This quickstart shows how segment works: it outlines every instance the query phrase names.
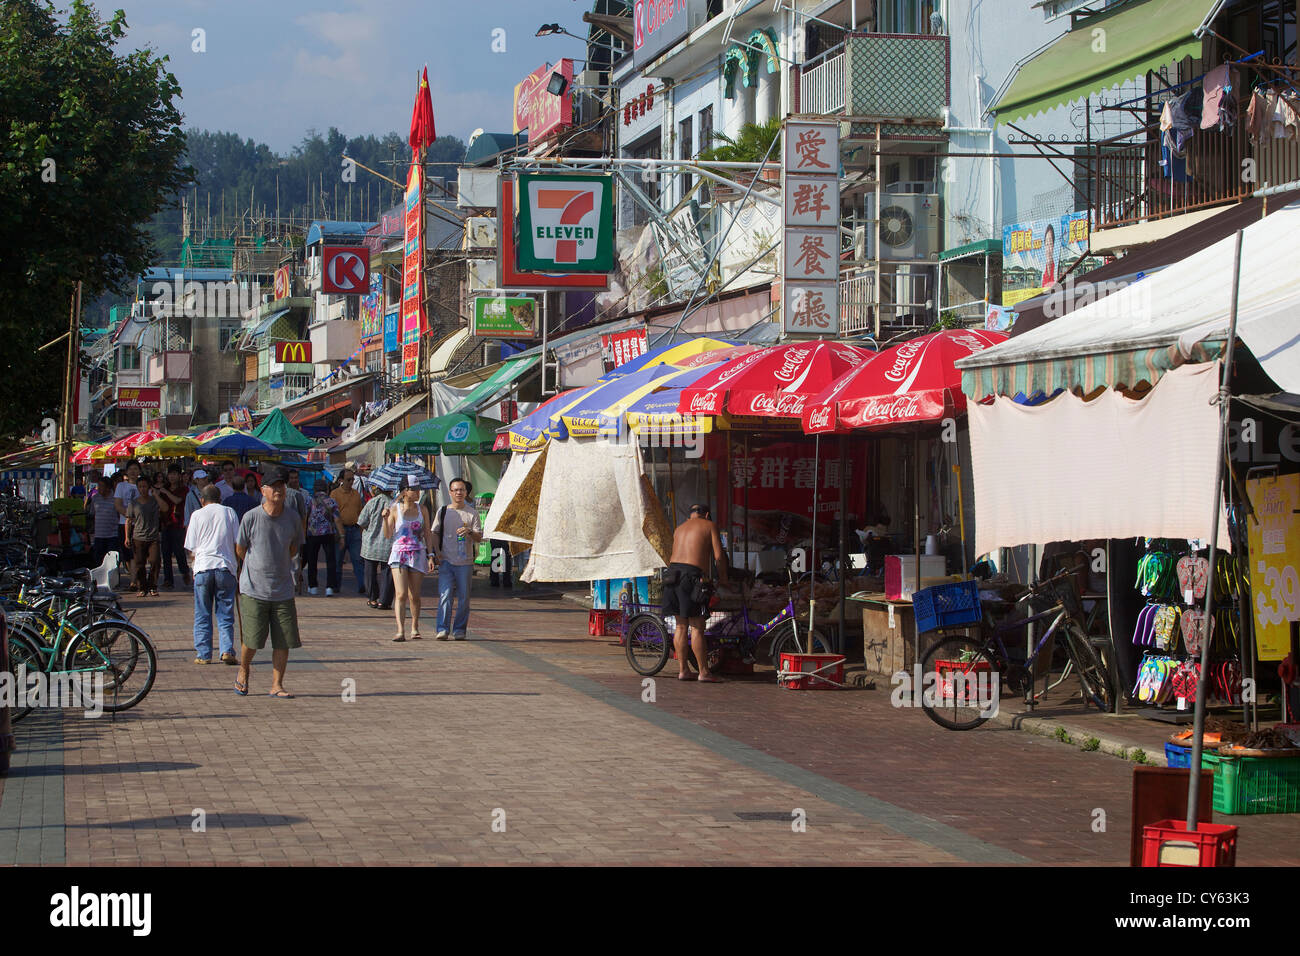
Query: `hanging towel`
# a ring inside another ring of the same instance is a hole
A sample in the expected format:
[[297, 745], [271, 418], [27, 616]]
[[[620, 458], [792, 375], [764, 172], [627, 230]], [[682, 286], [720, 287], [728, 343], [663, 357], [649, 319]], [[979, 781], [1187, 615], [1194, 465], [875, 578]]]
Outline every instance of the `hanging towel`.
[[1217, 128], [1221, 130], [1234, 124], [1236, 119], [1236, 102], [1231, 67], [1228, 63], [1206, 73], [1203, 82], [1203, 104], [1200, 128], [1205, 129]]
[[1246, 129], [1248, 135], [1251, 140], [1256, 141], [1260, 139], [1265, 127], [1265, 119], [1268, 113], [1268, 103], [1267, 98], [1263, 92], [1256, 90], [1252, 94], [1247, 114]]

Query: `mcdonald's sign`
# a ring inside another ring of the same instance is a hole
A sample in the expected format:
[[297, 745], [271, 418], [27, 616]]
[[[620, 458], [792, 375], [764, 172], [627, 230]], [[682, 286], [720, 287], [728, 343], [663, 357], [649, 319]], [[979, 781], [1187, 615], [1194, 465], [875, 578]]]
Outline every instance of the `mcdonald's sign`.
[[283, 341], [275, 343], [275, 361], [279, 363], [308, 364], [312, 362], [310, 341]]

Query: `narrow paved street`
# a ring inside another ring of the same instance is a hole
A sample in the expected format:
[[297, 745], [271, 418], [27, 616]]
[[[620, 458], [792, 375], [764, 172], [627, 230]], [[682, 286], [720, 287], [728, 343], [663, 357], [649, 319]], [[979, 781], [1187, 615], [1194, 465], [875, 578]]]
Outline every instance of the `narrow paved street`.
[[[611, 640], [586, 637], [586, 612], [562, 600], [496, 596], [480, 580], [468, 643], [435, 643], [430, 614], [424, 641], [392, 644], [390, 619], [351, 595], [299, 599], [305, 647], [292, 657], [287, 683], [296, 700], [268, 699], [269, 656], [259, 661], [247, 699], [232, 693], [233, 667], [192, 664], [190, 592], [176, 591], [142, 603], [136, 619], [157, 639], [160, 672], [152, 694], [135, 710], [95, 720], [37, 713], [17, 725], [19, 748], [0, 797], [0, 863], [134, 864], [441, 863], [681, 864], [685, 863], [1128, 864], [1130, 763], [992, 724], [964, 735], [942, 731], [917, 712], [890, 707], [888, 686], [821, 693], [780, 691], [769, 679], [738, 679], [720, 686], [679, 683], [668, 668], [653, 684], [654, 701]], [[1238, 864], [1300, 864], [1291, 816], [1231, 817], [1241, 829]], [[1094, 832], [1097, 807], [1105, 811], [1105, 832]], [[793, 825], [799, 809], [807, 819], [802, 833]]]

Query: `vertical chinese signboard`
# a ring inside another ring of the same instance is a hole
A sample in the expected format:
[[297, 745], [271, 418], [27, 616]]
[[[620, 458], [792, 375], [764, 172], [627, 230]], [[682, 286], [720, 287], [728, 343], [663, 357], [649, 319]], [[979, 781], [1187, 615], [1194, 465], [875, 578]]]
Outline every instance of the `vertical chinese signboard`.
[[1255, 514], [1248, 521], [1250, 595], [1254, 605], [1254, 625], [1258, 658], [1261, 662], [1281, 660], [1290, 652], [1290, 623], [1300, 619], [1300, 514], [1300, 475], [1293, 475], [1247, 480], [1246, 489]]
[[402, 305], [401, 312], [402, 383], [416, 382], [419, 377], [419, 360], [420, 338], [425, 328], [422, 258], [422, 200], [423, 172], [419, 164], [411, 163], [405, 198], [405, 216]]
[[783, 334], [802, 336], [837, 336], [840, 328], [839, 297], [839, 127], [836, 121], [787, 121], [783, 141], [783, 274], [784, 298], [782, 312]]

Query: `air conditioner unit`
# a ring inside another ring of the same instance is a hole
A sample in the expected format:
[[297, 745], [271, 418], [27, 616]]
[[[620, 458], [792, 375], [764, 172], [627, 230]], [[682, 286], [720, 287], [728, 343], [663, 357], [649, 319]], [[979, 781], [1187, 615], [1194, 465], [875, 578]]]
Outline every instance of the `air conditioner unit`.
[[880, 258], [886, 260], [926, 260], [937, 259], [940, 239], [939, 220], [939, 200], [936, 194], [904, 194], [890, 196], [882, 201], [879, 224], [881, 241]]

